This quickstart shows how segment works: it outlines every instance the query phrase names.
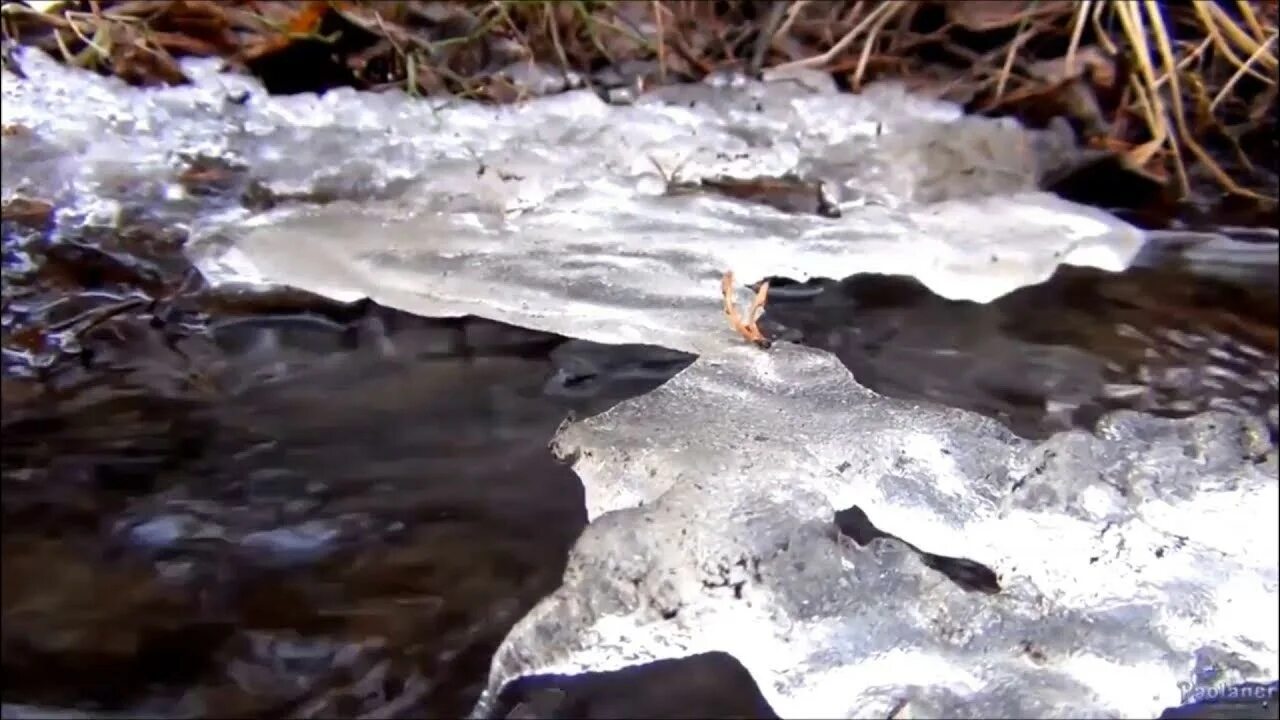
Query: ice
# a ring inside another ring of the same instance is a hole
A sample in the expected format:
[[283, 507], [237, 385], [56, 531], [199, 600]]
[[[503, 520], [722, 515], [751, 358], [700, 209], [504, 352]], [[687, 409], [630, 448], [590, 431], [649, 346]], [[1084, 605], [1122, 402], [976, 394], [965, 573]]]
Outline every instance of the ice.
[[[1199, 656], [1212, 655], [1214, 673], [1245, 679], [1269, 679], [1277, 674], [1278, 563], [1276, 455], [1259, 423], [1217, 413], [1175, 422], [1126, 412], [1105, 419], [1096, 435], [1075, 430], [1036, 444], [1016, 438], [997, 423], [960, 411], [880, 397], [858, 385], [824, 352], [782, 344], [765, 354], [747, 347], [700, 360], [658, 390], [561, 429], [554, 444], [583, 480], [592, 523], [574, 548], [563, 586], [516, 625], [499, 651], [481, 716], [504, 684], [520, 676], [595, 672], [720, 649], [741, 660], [781, 717], [884, 717], [904, 698], [911, 717], [1151, 717], [1180, 702]], [[994, 596], [964, 589], [924, 562], [923, 552], [966, 559], [995, 570], [1002, 590]], [[834, 511], [856, 505], [893, 537], [861, 547], [835, 532]]]
[[[469, 313], [490, 302], [494, 283], [511, 286], [510, 301], [481, 315], [603, 342], [649, 341], [682, 349], [703, 348], [719, 273], [732, 268], [746, 284], [770, 275], [839, 277], [859, 272], [911, 274], [945, 297], [986, 301], [1049, 276], [1060, 262], [1123, 270], [1141, 246], [1141, 233], [1112, 217], [1035, 191], [1037, 178], [1071, 160], [1074, 152], [1061, 131], [1030, 132], [1010, 121], [966, 118], [955, 105], [914, 97], [895, 84], [875, 85], [856, 97], [782, 77], [771, 83], [741, 81], [660, 88], [628, 106], [611, 106], [586, 89], [504, 107], [339, 89], [320, 96], [269, 97], [254, 80], [218, 72], [216, 61], [187, 62], [193, 85], [148, 91], [61, 66], [40, 52], [16, 52], [25, 80], [5, 72], [3, 124], [28, 130], [6, 135], [3, 195], [25, 194], [57, 202], [65, 215], [111, 224], [104, 202], [143, 204], [154, 214], [196, 229], [193, 251], [210, 279], [233, 282], [272, 279], [347, 299], [362, 294], [410, 311], [439, 315]], [[662, 195], [663, 173], [685, 182], [718, 175], [778, 175], [790, 171], [823, 181], [842, 209], [842, 219], [791, 215], [718, 197]], [[176, 186], [184, 165], [195, 157], [216, 158], [246, 171], [279, 198], [347, 198], [348, 203], [294, 205], [240, 227], [244, 213], [205, 211]], [[221, 258], [227, 236], [241, 255], [235, 262]], [[308, 235], [307, 253], [296, 253], [298, 234]]]

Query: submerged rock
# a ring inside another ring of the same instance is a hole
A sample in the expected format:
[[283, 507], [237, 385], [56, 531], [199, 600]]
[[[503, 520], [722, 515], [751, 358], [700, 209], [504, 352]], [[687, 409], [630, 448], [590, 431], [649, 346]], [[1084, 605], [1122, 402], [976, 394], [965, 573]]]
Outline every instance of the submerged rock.
[[535, 676], [522, 678], [506, 687], [496, 711], [501, 718], [543, 718], [564, 717], [587, 718], [628, 717], [666, 718], [777, 718], [746, 669], [731, 656], [719, 651], [686, 658], [659, 661], [612, 672], [587, 673], [575, 676]]

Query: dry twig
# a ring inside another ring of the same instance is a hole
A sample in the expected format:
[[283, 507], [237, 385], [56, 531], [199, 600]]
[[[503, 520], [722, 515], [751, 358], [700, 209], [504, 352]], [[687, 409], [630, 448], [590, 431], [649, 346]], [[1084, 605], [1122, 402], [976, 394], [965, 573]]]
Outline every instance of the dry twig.
[[753, 299], [745, 316], [740, 315], [734, 297], [735, 285], [732, 271], [727, 271], [722, 278], [722, 295], [724, 311], [732, 328], [751, 343], [763, 348], [769, 347], [770, 343], [760, 330], [757, 323], [763, 312], [767, 299], [769, 287], [769, 281], [762, 282]]

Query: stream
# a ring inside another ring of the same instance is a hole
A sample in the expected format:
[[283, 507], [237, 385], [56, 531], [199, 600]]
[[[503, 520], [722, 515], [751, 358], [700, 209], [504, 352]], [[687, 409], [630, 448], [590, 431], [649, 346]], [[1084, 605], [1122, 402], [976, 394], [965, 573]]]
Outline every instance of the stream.
[[[433, 321], [363, 302], [342, 304], [298, 292], [250, 293], [207, 289], [181, 258], [181, 243], [130, 227], [111, 237], [53, 240], [21, 219], [4, 221], [3, 554], [5, 703], [160, 716], [460, 715], [471, 707], [484, 683], [490, 655], [512, 623], [557, 585], [568, 548], [586, 523], [581, 486], [571, 470], [552, 459], [546, 443], [566, 414], [591, 415], [654, 388], [687, 366], [692, 356], [655, 347], [599, 345], [472, 318]], [[1276, 431], [1277, 293], [1274, 269], [1229, 279], [1197, 275], [1177, 262], [1154, 261], [1119, 274], [1064, 267], [1050, 280], [987, 305], [943, 300], [907, 277], [864, 276], [799, 284], [777, 279], [763, 327], [774, 337], [831, 350], [861, 383], [888, 395], [967, 408], [996, 418], [1027, 437], [1088, 425], [1103, 410], [1124, 406], [1177, 417], [1212, 408], [1261, 417]]]
[[[566, 417], [590, 417], [658, 387], [694, 362], [693, 355], [649, 345], [604, 345], [473, 317], [424, 318], [366, 301], [344, 303], [299, 291], [209, 287], [184, 255], [185, 231], [141, 212], [110, 229], [55, 228], [55, 207], [13, 199], [3, 209], [2, 349], [3, 669], [5, 717], [409, 717], [466, 715], [485, 687], [493, 653], [514, 623], [560, 584], [570, 547], [588, 523], [582, 482], [547, 446]], [[1189, 261], [1185, 247], [1153, 245], [1124, 273], [1063, 266], [1049, 279], [986, 304], [944, 299], [909, 277], [870, 274], [801, 283], [775, 277], [762, 327], [770, 339], [830, 350], [861, 384], [890, 397], [967, 409], [995, 419], [1022, 437], [1040, 439], [1070, 428], [1090, 429], [1104, 412], [1128, 408], [1174, 418], [1214, 409], [1259, 418], [1276, 442], [1280, 311], [1274, 232], [1215, 227], [1230, 242], [1208, 260]], [[210, 183], [197, 202], [237, 202], [245, 188]]]

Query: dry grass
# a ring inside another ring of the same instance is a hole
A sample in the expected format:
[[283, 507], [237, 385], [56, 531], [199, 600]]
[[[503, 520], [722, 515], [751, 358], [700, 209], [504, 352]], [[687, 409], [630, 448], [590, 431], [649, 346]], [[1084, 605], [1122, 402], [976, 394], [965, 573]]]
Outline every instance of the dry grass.
[[1267, 204], [1276, 202], [1274, 167], [1258, 167], [1255, 156], [1272, 162], [1277, 70], [1277, 4], [1273, 1], [1158, 3], [1153, 0], [1047, 0], [710, 2], [679, 0], [430, 3], [413, 1], [165, 2], [130, 0], [122, 2], [67, 2], [42, 12], [12, 1], [3, 4], [4, 37], [41, 46], [70, 64], [118, 75], [138, 85], [185, 82], [176, 58], [186, 55], [215, 56], [271, 82], [270, 58], [309, 48], [337, 57], [337, 76], [317, 78], [316, 85], [348, 84], [372, 90], [396, 87], [417, 94], [447, 93], [498, 102], [520, 101], [529, 91], [502, 70], [526, 60], [577, 74], [589, 85], [600, 68], [636, 66], [635, 85], [697, 79], [713, 71], [812, 68], [829, 72], [853, 92], [875, 79], [902, 78], [917, 90], [960, 101], [974, 112], [1017, 115], [1036, 124], [1055, 114], [1069, 117], [1087, 143], [1113, 151], [1184, 196], [1200, 185]]

